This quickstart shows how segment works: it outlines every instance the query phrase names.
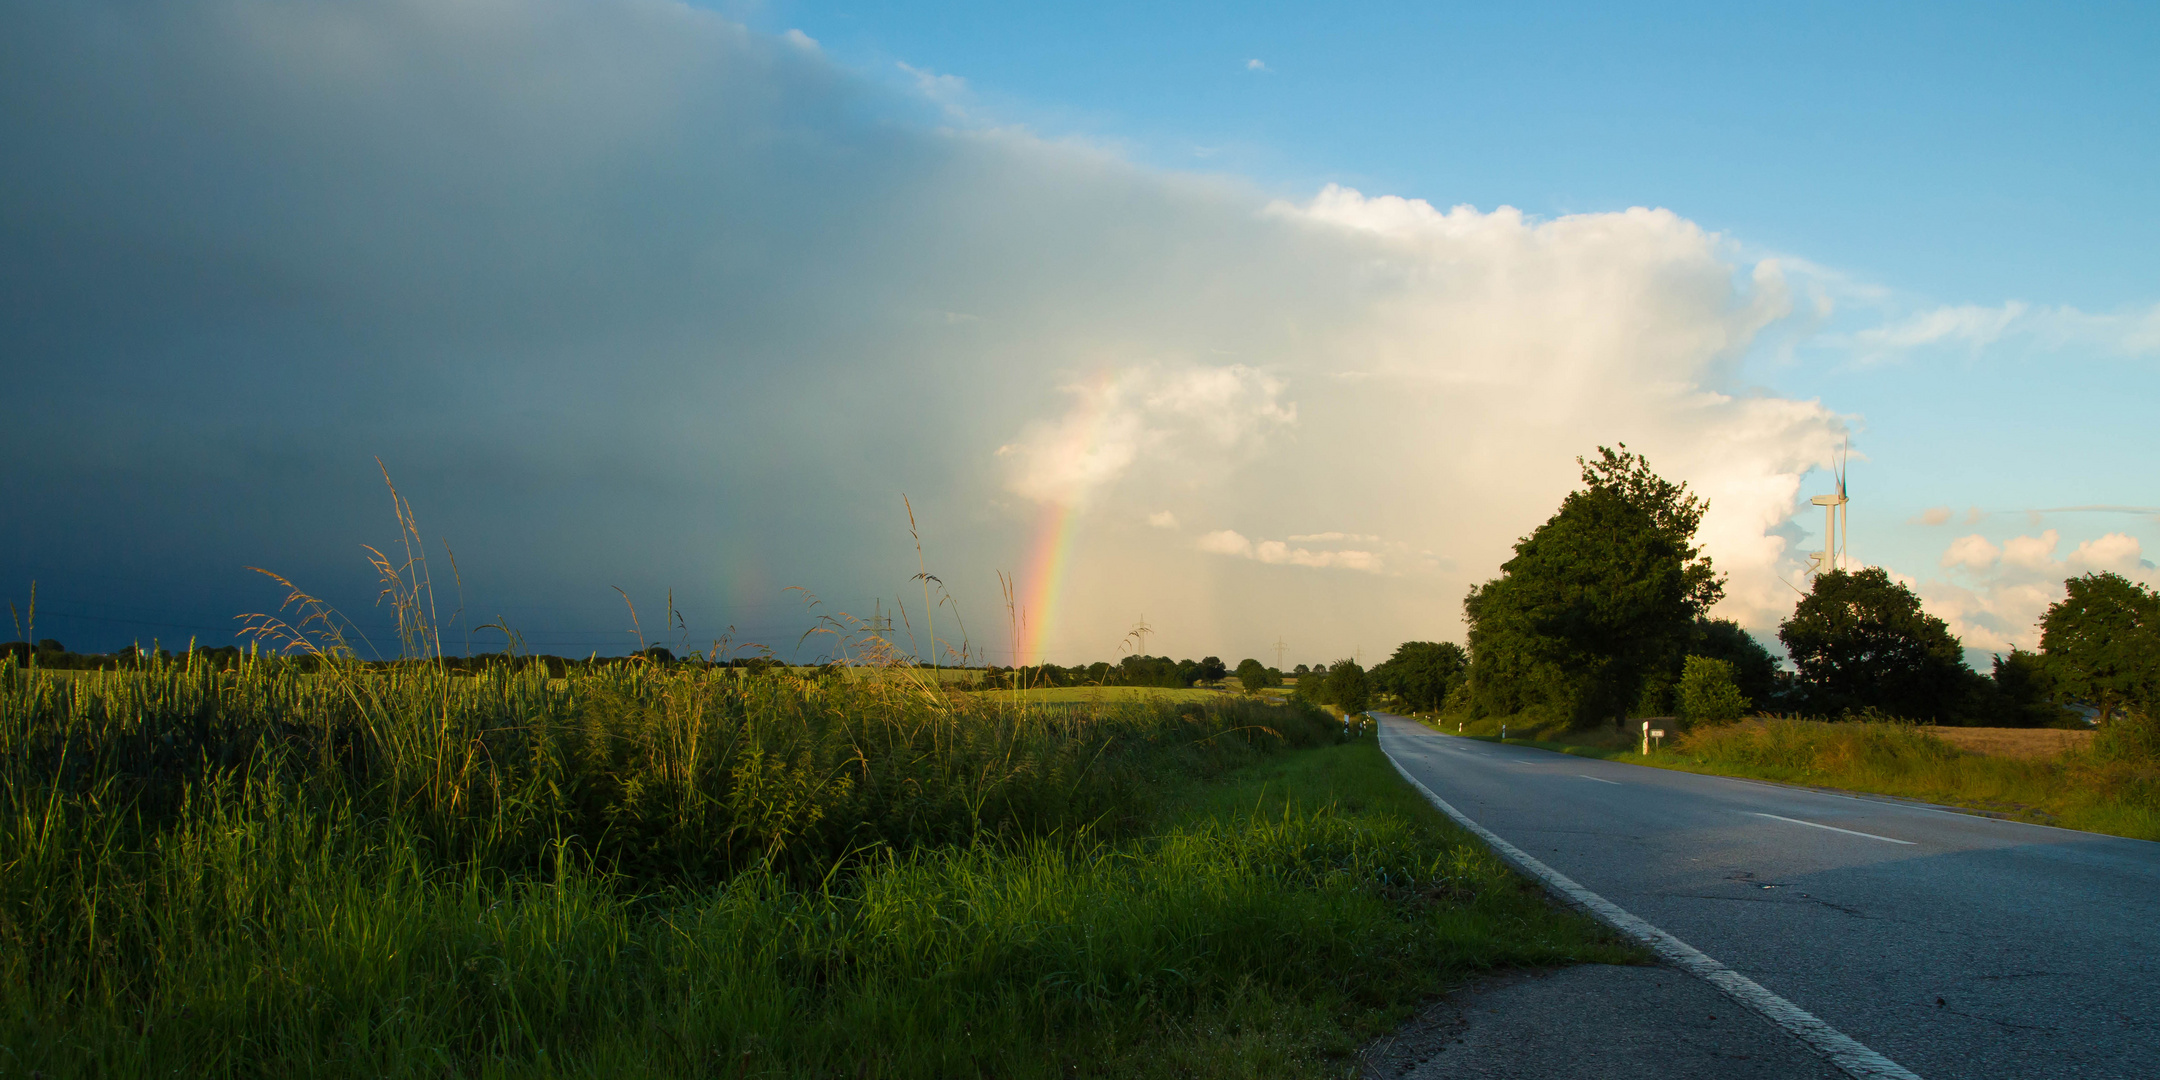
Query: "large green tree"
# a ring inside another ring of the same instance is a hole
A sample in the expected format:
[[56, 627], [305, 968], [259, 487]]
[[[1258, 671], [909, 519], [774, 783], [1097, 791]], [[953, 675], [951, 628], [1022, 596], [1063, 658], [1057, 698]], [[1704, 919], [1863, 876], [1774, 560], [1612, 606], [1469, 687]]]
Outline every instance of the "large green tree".
[[1239, 663], [1234, 672], [1244, 690], [1252, 692], [1268, 687], [1280, 685], [1280, 679], [1257, 659], [1247, 658]]
[[1580, 462], [1585, 488], [1570, 493], [1550, 520], [1515, 545], [1515, 557], [1502, 566], [1502, 576], [1472, 589], [1464, 602], [1470, 629], [1471, 681], [1475, 708], [1485, 714], [1535, 713], [1579, 723], [1621, 717], [1650, 691], [1673, 684], [1700, 618], [1722, 596], [1723, 582], [1693, 539], [1708, 503], [1653, 472], [1646, 460], [1623, 445], [1617, 450], [1601, 447], [1597, 460]]
[[1970, 706], [1978, 677], [1964, 661], [1962, 646], [1943, 621], [1923, 611], [1918, 596], [1878, 566], [1855, 571], [1831, 570], [1818, 575], [1811, 590], [1781, 627], [1779, 635], [1797, 669], [1808, 709], [1829, 715], [1870, 708], [1917, 720], [1958, 719]]
[[1376, 666], [1369, 674], [1374, 688], [1380, 692], [1393, 695], [1413, 710], [1437, 711], [1441, 708], [1449, 693], [1465, 676], [1469, 658], [1462, 647], [1451, 642], [1412, 642], [1402, 644], [1388, 660]]
[[2046, 668], [2057, 693], [2098, 708], [2103, 725], [2119, 711], [2149, 712], [2160, 699], [2160, 595], [2115, 573], [2092, 573], [2065, 581], [2066, 597], [2049, 608], [2041, 619], [2042, 645]]
[[1330, 666], [1326, 678], [1326, 701], [1340, 707], [1347, 716], [1365, 712], [1370, 706], [1370, 684], [1365, 670], [1352, 659], [1344, 659]]

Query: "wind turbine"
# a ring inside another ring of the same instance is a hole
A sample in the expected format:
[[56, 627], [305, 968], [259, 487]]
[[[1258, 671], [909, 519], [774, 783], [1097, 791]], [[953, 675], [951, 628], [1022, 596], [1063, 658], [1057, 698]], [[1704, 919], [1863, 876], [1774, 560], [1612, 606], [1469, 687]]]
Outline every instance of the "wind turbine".
[[1849, 501], [1847, 489], [1846, 466], [1849, 450], [1849, 439], [1835, 455], [1833, 466], [1835, 494], [1814, 496], [1811, 504], [1824, 507], [1826, 514], [1825, 549], [1811, 554], [1809, 572], [1819, 574], [1826, 570], [1844, 570], [1849, 552], [1849, 537], [1847, 531], [1846, 505]]

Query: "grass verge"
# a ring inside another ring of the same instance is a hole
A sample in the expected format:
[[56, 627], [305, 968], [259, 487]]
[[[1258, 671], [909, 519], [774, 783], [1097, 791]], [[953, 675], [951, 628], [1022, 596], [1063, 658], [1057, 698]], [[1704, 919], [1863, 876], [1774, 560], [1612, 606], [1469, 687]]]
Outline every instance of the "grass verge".
[[[1926, 726], [1880, 722], [1769, 719], [1698, 729], [1670, 739], [1647, 756], [1639, 752], [1639, 736], [1600, 731], [1548, 734], [1542, 738], [1508, 738], [1507, 744], [1670, 769], [1908, 798], [2036, 823], [2145, 840], [2160, 840], [2160, 762], [2136, 758], [2109, 758], [2090, 750], [2071, 750], [2051, 757], [2021, 758], [1983, 755], [1962, 750]], [[1497, 735], [1471, 734], [1466, 736], [1498, 742]]]
[[1355, 1048], [1449, 983], [1493, 966], [1636, 958], [1588, 919], [1555, 907], [1401, 786], [1370, 739], [1342, 744], [1335, 722], [1303, 706], [1135, 704], [1097, 713], [1014, 711], [840, 681], [623, 670], [549, 681], [541, 671], [466, 678], [158, 667], [64, 682], [0, 670], [0, 1076], [369, 1076], [1228, 1077], [1345, 1075]]

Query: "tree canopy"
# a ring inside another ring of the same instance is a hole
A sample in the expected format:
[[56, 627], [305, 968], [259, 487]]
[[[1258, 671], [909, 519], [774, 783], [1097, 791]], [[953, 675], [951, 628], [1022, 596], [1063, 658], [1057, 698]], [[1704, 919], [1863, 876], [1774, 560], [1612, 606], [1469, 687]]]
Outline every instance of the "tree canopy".
[[1653, 472], [1645, 459], [1622, 446], [1617, 450], [1600, 446], [1596, 461], [1578, 459], [1585, 488], [1568, 494], [1553, 517], [1515, 545], [1515, 557], [1502, 566], [1502, 576], [1472, 589], [1463, 603], [1470, 628], [1471, 677], [1475, 707], [1484, 714], [1531, 712], [1576, 722], [1619, 717], [1648, 697], [1662, 696], [1677, 678], [1698, 621], [1723, 594], [1723, 582], [1693, 539], [1708, 503]]
[[1325, 703], [1338, 705], [1347, 716], [1362, 713], [1370, 707], [1370, 686], [1366, 671], [1352, 659], [1344, 659], [1330, 666], [1325, 679]]
[[2049, 608], [2041, 619], [2042, 643], [2048, 675], [2057, 693], [2086, 703], [2100, 711], [2102, 724], [2121, 710], [2149, 711], [2160, 698], [2160, 595], [2115, 573], [2092, 573], [2065, 581], [2066, 597]]
[[1731, 666], [1731, 677], [1737, 690], [1758, 708], [1767, 707], [1778, 694], [1779, 665], [1775, 655], [1734, 620], [1705, 618], [1697, 621], [1688, 651], [1689, 655], [1721, 660]]
[[1798, 671], [1801, 688], [1812, 711], [1835, 714], [1872, 708], [1914, 720], [1951, 720], [1967, 708], [1978, 677], [1965, 662], [1961, 645], [1942, 620], [1923, 612], [1918, 596], [1878, 566], [1855, 571], [1831, 570], [1818, 575], [1811, 590], [1781, 627], [1779, 635]]
[[1468, 655], [1462, 647], [1451, 642], [1438, 643], [1413, 641], [1402, 644], [1388, 660], [1374, 667], [1369, 674], [1374, 690], [1392, 695], [1414, 710], [1438, 711], [1443, 705], [1449, 693], [1464, 679], [1468, 666]]

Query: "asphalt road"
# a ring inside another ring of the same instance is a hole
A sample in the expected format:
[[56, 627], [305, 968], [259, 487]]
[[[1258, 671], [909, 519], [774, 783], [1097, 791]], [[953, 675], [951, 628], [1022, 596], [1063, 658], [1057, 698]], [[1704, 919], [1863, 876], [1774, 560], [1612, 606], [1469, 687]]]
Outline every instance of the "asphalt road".
[[1999, 1080], [2016, 1077], [2160, 1077], [2160, 844], [1999, 821], [1925, 806], [1595, 760], [1439, 734], [1399, 718], [1382, 717], [1381, 743], [1405, 769], [1470, 818], [1592, 891], [1672, 934], [1928, 1080]]

